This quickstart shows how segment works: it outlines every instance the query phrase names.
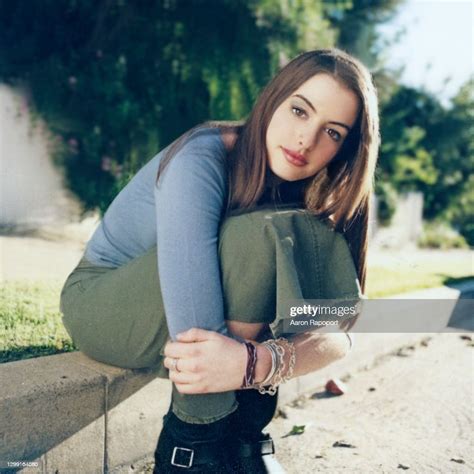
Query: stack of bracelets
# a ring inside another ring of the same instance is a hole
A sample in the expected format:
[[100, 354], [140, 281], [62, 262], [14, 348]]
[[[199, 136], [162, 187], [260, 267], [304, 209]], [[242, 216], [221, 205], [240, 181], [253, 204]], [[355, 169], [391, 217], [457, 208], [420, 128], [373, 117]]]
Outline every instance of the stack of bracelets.
[[266, 378], [261, 383], [255, 384], [254, 379], [257, 356], [256, 347], [249, 342], [245, 342], [248, 354], [246, 371], [241, 388], [253, 388], [258, 389], [259, 393], [274, 395], [277, 393], [277, 387], [282, 383], [286, 382], [292, 377], [296, 360], [294, 343], [291, 342], [284, 338], [279, 338], [275, 340], [271, 339], [267, 340], [262, 343], [270, 352], [272, 360], [272, 366]]

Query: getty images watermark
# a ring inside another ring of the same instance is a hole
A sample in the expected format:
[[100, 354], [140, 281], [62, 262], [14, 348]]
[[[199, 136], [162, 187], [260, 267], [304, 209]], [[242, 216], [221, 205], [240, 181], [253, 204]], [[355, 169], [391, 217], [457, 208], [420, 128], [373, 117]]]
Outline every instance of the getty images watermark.
[[308, 326], [320, 327], [327, 326], [339, 326], [341, 319], [353, 318], [356, 317], [359, 311], [358, 303], [348, 305], [346, 304], [308, 304], [304, 303], [299, 305], [290, 306], [289, 311], [290, 318], [287, 323], [290, 327], [295, 326], [301, 327]]
[[376, 333], [403, 332], [410, 333], [474, 331], [474, 299], [467, 294], [466, 297], [449, 299], [345, 299], [293, 300], [284, 302], [278, 309], [278, 322], [284, 333], [295, 333], [315, 330], [328, 331], [338, 331], [349, 327], [351, 332]]

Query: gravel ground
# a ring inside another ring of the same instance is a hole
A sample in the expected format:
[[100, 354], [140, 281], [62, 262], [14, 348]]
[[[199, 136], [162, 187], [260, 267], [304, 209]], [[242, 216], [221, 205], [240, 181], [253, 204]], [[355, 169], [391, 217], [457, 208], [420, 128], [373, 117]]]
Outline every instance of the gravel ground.
[[[269, 428], [276, 444], [277, 458], [288, 473], [339, 472], [389, 473], [407, 470], [418, 473], [474, 472], [473, 434], [473, 342], [458, 334], [433, 335], [422, 344], [377, 359], [373, 366], [352, 374], [347, 382], [349, 391], [340, 397], [327, 397], [324, 388], [282, 409], [283, 415], [274, 419]], [[282, 438], [295, 425], [305, 425], [304, 434]], [[333, 446], [338, 442], [348, 447]]]

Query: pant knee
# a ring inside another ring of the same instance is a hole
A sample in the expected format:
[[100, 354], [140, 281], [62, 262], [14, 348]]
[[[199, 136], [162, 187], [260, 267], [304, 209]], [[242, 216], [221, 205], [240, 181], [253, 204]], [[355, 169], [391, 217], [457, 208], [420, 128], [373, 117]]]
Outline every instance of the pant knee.
[[262, 323], [269, 324], [274, 320], [276, 308], [275, 302], [276, 296], [276, 281], [275, 240], [263, 219], [250, 213], [228, 218], [223, 224], [220, 236], [219, 250], [224, 298], [227, 319], [250, 323]]

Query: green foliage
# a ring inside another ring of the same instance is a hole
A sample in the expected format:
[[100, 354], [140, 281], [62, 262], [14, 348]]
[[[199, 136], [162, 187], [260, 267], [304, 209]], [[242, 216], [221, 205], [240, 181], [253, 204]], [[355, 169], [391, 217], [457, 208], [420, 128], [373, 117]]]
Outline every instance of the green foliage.
[[424, 193], [424, 217], [430, 219], [436, 218], [448, 219], [472, 245], [473, 222], [472, 198], [466, 183], [473, 172], [474, 162], [472, 123], [474, 116], [473, 84], [472, 79], [465, 84], [454, 99], [451, 107], [443, 107], [438, 98], [422, 89], [418, 90], [401, 85], [398, 81], [397, 72], [384, 70], [384, 60], [387, 56], [386, 48], [390, 46], [385, 39], [378, 37], [377, 26], [391, 19], [402, 1], [392, 0], [351, 0], [344, 3], [343, 9], [340, 2], [328, 2], [340, 7], [332, 12], [328, 8], [327, 15], [332, 25], [338, 32], [338, 46], [357, 56], [372, 70], [380, 98], [382, 144], [379, 162], [376, 192], [380, 199], [379, 218], [383, 224], [388, 224], [392, 210], [389, 201], [389, 191], [385, 188], [389, 185], [399, 192], [418, 190]]
[[382, 66], [381, 61], [380, 48], [377, 27], [379, 24], [387, 22], [392, 19], [397, 10], [397, 7], [403, 3], [403, 0], [348, 0], [344, 1], [325, 2], [334, 6], [334, 10], [328, 10], [328, 16], [333, 26], [338, 32], [337, 42], [338, 46], [359, 58], [365, 64], [372, 70], [377, 70]]
[[424, 217], [428, 219], [440, 218], [445, 219], [457, 228], [471, 245], [473, 241], [471, 221], [474, 213], [473, 201], [467, 184], [474, 169], [474, 150], [472, 128], [472, 120], [474, 116], [474, 104], [472, 79], [462, 87], [449, 108], [443, 107], [437, 98], [427, 92], [403, 86], [398, 86], [389, 101], [383, 104], [381, 113], [382, 141], [379, 168], [381, 178], [392, 183], [398, 191], [415, 190], [424, 192]]
[[397, 155], [395, 161], [395, 172], [393, 176], [393, 180], [398, 186], [400, 190], [406, 191], [419, 189], [423, 184], [427, 185], [431, 185], [435, 183], [437, 179], [437, 170], [434, 168], [431, 155], [423, 148], [412, 150], [412, 155], [404, 155], [406, 154]]
[[[195, 0], [191, 1], [155, 0], [150, 2], [51, 0], [20, 0], [0, 3], [0, 80], [12, 84], [24, 84], [31, 90], [31, 111], [46, 121], [56, 139], [56, 160], [64, 169], [68, 185], [83, 201], [85, 211], [97, 207], [103, 212], [117, 193], [146, 161], [183, 132], [198, 123], [210, 119], [241, 119], [246, 116], [261, 89], [284, 62], [303, 50], [334, 46], [339, 35], [348, 35], [347, 24], [382, 21], [399, 0], [379, 0], [369, 8], [367, 2], [360, 0], [325, 2], [316, 0]], [[347, 45], [365, 30], [359, 26]]]
[[425, 184], [429, 185], [436, 182], [437, 172], [433, 165], [432, 156], [423, 148], [422, 141], [426, 134], [425, 130], [418, 126], [406, 127], [401, 130], [401, 139], [396, 145], [393, 143], [385, 143], [385, 150], [392, 146], [395, 152], [393, 156], [393, 170], [392, 181], [400, 191], [406, 191], [419, 189], [421, 185]]
[[375, 188], [375, 192], [378, 200], [377, 215], [379, 221], [382, 226], [388, 226], [396, 210], [397, 200], [397, 193], [391, 183], [387, 181], [376, 180]]
[[294, 425], [290, 431], [281, 438], [285, 438], [291, 436], [300, 435], [304, 433], [305, 431], [305, 425]]
[[427, 222], [423, 223], [423, 232], [418, 241], [418, 245], [423, 248], [449, 249], [454, 248], [470, 248], [465, 238], [453, 229], [445, 222], [437, 220], [439, 221]]
[[464, 183], [458, 196], [454, 199], [453, 199], [448, 207], [440, 217], [444, 218], [454, 226], [466, 240], [470, 246], [474, 247], [474, 175], [470, 175], [468, 179]]
[[326, 7], [322, 1], [298, 0], [290, 4], [277, 0], [196, 0], [192, 1], [156, 0], [150, 2], [51, 0], [0, 2], [0, 80], [12, 84], [25, 84], [30, 88], [34, 112], [45, 120], [54, 135], [60, 138], [55, 159], [64, 167], [69, 186], [82, 200], [86, 210], [97, 207], [103, 211], [121, 188], [138, 169], [162, 148], [190, 127], [209, 119], [242, 119], [247, 115], [256, 97], [283, 60], [305, 49], [334, 45], [336, 35], [324, 17]]
[[[399, 191], [416, 189], [424, 193], [426, 218], [442, 217], [451, 220], [471, 243], [472, 201], [466, 183], [474, 165], [472, 123], [474, 103], [472, 81], [465, 84], [448, 110], [428, 92], [399, 85], [394, 75], [383, 70], [383, 42], [379, 41], [376, 25], [390, 20], [402, 0], [341, 0], [330, 2], [319, 0], [197, 0], [190, 1], [160, 0], [142, 2], [75, 0], [19, 0], [0, 3], [0, 81], [27, 86], [31, 93], [30, 112], [45, 119], [55, 139], [57, 161], [64, 169], [68, 185], [82, 200], [85, 211], [97, 207], [104, 212], [114, 197], [144, 163], [187, 129], [207, 119], [241, 119], [246, 116], [259, 92], [283, 62], [304, 50], [337, 45], [357, 56], [373, 70], [381, 100], [382, 146], [379, 163], [379, 179]], [[388, 190], [381, 186], [381, 219], [387, 223], [392, 213]]]

